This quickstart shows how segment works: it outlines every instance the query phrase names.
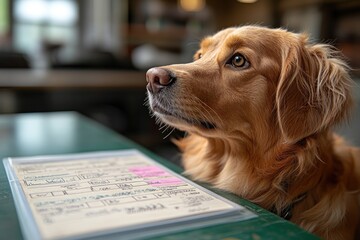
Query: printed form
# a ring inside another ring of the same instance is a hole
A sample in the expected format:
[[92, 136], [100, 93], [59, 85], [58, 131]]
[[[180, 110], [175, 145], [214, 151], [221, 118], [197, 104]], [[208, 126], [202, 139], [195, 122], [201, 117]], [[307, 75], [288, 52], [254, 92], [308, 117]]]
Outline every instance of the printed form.
[[41, 239], [58, 239], [76, 236], [89, 236], [93, 233], [115, 232], [121, 229], [130, 229], [135, 226], [143, 225], [150, 226], [157, 222], [164, 222], [189, 217], [194, 217], [205, 214], [238, 210], [248, 217], [253, 215], [241, 206], [233, 204], [226, 200], [196, 185], [177, 174], [165, 168], [138, 151], [125, 151], [115, 155], [85, 155], [81, 158], [68, 158], [64, 160], [59, 159], [34, 161], [26, 160], [19, 161], [9, 160], [14, 175], [13, 178], [17, 183], [30, 212], [36, 224]]

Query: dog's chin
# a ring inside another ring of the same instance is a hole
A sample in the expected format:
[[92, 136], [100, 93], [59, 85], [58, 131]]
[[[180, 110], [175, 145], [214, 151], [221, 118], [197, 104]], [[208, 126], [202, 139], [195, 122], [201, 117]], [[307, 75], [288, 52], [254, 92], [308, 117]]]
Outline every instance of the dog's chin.
[[216, 125], [210, 122], [197, 119], [193, 119], [185, 117], [187, 115], [174, 113], [171, 109], [166, 109], [162, 107], [157, 104], [152, 104], [151, 108], [155, 115], [165, 123], [181, 130], [186, 131], [200, 130], [205, 131], [203, 130], [209, 131], [214, 130], [216, 129]]

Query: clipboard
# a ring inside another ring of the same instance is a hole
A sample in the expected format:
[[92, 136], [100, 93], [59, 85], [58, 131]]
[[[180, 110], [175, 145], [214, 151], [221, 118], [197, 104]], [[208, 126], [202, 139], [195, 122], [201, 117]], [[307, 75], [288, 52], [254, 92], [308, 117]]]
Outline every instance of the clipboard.
[[246, 220], [257, 216], [244, 207], [234, 203], [204, 188], [163, 166], [139, 151], [135, 150], [128, 150], [97, 152], [74, 154], [43, 156], [11, 158], [7, 158], [3, 161], [14, 199], [20, 223], [25, 239], [56, 239], [109, 238], [136, 239], [207, 226], [233, 221]]

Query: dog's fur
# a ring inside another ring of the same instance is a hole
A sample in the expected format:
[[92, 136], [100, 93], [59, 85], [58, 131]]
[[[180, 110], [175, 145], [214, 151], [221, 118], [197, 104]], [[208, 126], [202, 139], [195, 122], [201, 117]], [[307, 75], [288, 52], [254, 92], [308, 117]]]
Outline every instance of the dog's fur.
[[[235, 193], [263, 207], [279, 214], [288, 206], [293, 206], [291, 221], [305, 229], [327, 239], [355, 239], [355, 233], [359, 227], [360, 204], [359, 197], [360, 175], [360, 150], [347, 145], [343, 139], [331, 133], [331, 127], [346, 118], [351, 104], [351, 80], [347, 72], [347, 65], [335, 55], [335, 51], [327, 45], [311, 44], [305, 35], [292, 33], [281, 29], [271, 29], [254, 26], [225, 29], [202, 41], [200, 50], [196, 53], [194, 62], [161, 67], [170, 73], [177, 81], [165, 86], [157, 93], [149, 93], [149, 104], [155, 115], [165, 123], [188, 132], [188, 136], [176, 142], [183, 153], [183, 164], [187, 173], [194, 179], [208, 182], [219, 188]], [[240, 68], [232, 66], [230, 60], [235, 53], [241, 53], [249, 64]]]

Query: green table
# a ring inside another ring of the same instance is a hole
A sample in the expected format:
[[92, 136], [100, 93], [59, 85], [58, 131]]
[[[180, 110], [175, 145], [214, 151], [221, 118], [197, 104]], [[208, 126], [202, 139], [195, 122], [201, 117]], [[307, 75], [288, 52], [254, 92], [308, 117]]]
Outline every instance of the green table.
[[[7, 115], [0, 116], [0, 158], [8, 157], [42, 155], [74, 153], [109, 150], [115, 150], [135, 148], [141, 151], [174, 171], [179, 173], [183, 170], [175, 165], [159, 157], [138, 145], [93, 121], [73, 112], [60, 112], [56, 113], [42, 113]], [[231, 194], [212, 189], [214, 191], [234, 202], [241, 204], [253, 211], [257, 213], [259, 217], [249, 220], [224, 224], [160, 236], [153, 239], [189, 239], [193, 240], [206, 239], [221, 239], [232, 240], [239, 239], [243, 240], [248, 239], [318, 239], [318, 238], [304, 231], [293, 224], [288, 222], [265, 210], [249, 202]], [[0, 239], [23, 239], [11, 192], [2, 162], [0, 165]]]

